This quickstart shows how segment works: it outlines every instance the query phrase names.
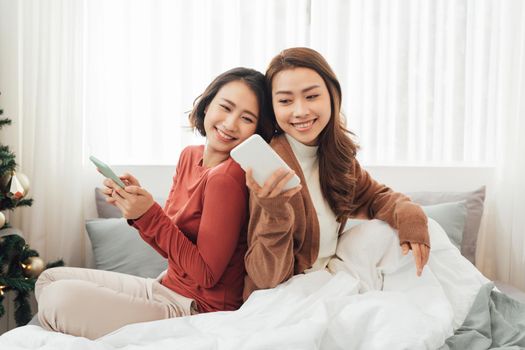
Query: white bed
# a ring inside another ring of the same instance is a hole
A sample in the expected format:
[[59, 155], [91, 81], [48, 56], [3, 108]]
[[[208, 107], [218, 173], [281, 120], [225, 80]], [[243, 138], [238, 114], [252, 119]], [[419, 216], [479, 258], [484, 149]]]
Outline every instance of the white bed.
[[[211, 313], [176, 319], [130, 325], [96, 341], [45, 331], [41, 327], [29, 325], [15, 329], [0, 337], [0, 347], [8, 349], [157, 349], [161, 348], [206, 349], [271, 349], [276, 348], [301, 349], [434, 349], [441, 346], [444, 342], [463, 321], [479, 289], [487, 280], [459, 252], [450, 242], [443, 231], [434, 221], [429, 221], [437, 233], [431, 236], [433, 251], [428, 266], [420, 278], [416, 277], [415, 268], [410, 256], [398, 259], [389, 254], [380, 262], [383, 278], [383, 290], [358, 294], [359, 283], [350, 273], [342, 272], [332, 275], [324, 271], [298, 276], [275, 289], [255, 292], [239, 311]], [[374, 237], [368, 234], [359, 236], [360, 225], [352, 228], [349, 232], [373, 243]], [[387, 245], [387, 249], [398, 249], [398, 243], [392, 235], [392, 241]], [[344, 255], [344, 251], [351, 248], [342, 243], [339, 254]], [[352, 274], [359, 277], [359, 271]]]

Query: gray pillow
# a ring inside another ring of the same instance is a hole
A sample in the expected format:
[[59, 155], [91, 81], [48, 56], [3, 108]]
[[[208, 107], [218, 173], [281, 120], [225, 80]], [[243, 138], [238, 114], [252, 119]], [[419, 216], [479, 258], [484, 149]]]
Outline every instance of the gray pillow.
[[[465, 200], [459, 202], [443, 203], [435, 205], [421, 206], [423, 210], [428, 217], [434, 219], [442, 227], [453, 244], [459, 249], [462, 241], [463, 232], [466, 220], [467, 212]], [[349, 219], [344, 229], [347, 230], [367, 220], [357, 219]]]
[[95, 188], [95, 195], [97, 212], [99, 218], [121, 218], [122, 214], [118, 208], [106, 202], [105, 198], [103, 193], [102, 193], [100, 188]]
[[466, 201], [467, 215], [465, 225], [463, 232], [463, 238], [461, 244], [461, 254], [475, 265], [475, 259], [478, 234], [484, 205], [485, 193], [485, 186], [470, 192], [415, 192], [407, 194], [413, 201], [421, 205], [430, 205], [449, 202]]
[[444, 230], [452, 243], [459, 249], [461, 248], [464, 228], [467, 214], [466, 201], [443, 203], [421, 207], [428, 217], [433, 219], [440, 224], [440, 225]]
[[111, 218], [107, 219], [98, 219], [86, 221], [86, 228], [92, 244], [96, 268], [102, 270], [112, 271], [144, 277], [156, 278], [167, 266], [167, 260], [145, 242], [140, 236], [137, 230], [128, 224], [126, 220], [122, 218]]

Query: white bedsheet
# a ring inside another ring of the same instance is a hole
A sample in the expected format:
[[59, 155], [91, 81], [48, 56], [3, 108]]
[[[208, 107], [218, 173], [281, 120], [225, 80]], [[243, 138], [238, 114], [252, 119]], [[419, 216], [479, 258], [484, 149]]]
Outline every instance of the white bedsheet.
[[[402, 257], [395, 236], [390, 240], [383, 240], [383, 251], [377, 248], [377, 238], [384, 233], [360, 235], [364, 229], [358, 225], [346, 233], [339, 245], [338, 254], [342, 258], [355, 252], [357, 247], [376, 246], [371, 252], [360, 250], [362, 258], [378, 259], [375, 272], [364, 266], [355, 268], [336, 261], [332, 266], [333, 275], [325, 270], [297, 276], [274, 289], [255, 292], [239, 311], [211, 313], [181, 318], [129, 325], [95, 341], [47, 331], [37, 326], [26, 326], [9, 331], [0, 337], [0, 349], [72, 349], [76, 350], [101, 349], [348, 349], [434, 349], [439, 347], [463, 321], [481, 285], [488, 282], [474, 266], [469, 263], [449, 241], [442, 229], [435, 221], [429, 220], [432, 248], [430, 260], [421, 277], [416, 277], [412, 254]], [[382, 291], [372, 290], [378, 286]]]

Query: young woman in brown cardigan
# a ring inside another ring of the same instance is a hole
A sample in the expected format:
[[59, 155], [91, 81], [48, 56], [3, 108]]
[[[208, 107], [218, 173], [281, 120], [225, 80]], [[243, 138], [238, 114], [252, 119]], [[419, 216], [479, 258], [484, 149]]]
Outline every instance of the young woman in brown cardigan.
[[[357, 146], [352, 140], [341, 115], [341, 88], [336, 76], [324, 58], [316, 51], [306, 48], [292, 48], [283, 51], [272, 59], [266, 74], [268, 88], [272, 100], [275, 135], [270, 144], [293, 170], [289, 172], [278, 170], [261, 188], [253, 179], [251, 171], [247, 171], [247, 185], [250, 190], [250, 221], [248, 231], [248, 249], [245, 259], [247, 274], [244, 293], [245, 301], [254, 290], [272, 288], [297, 274], [326, 268], [335, 254], [338, 240], [348, 218], [378, 219], [387, 222], [398, 234], [401, 252], [405, 255], [412, 249], [416, 267], [416, 274], [420, 275], [429, 258], [430, 246], [426, 215], [419, 206], [404, 196], [377, 182], [361, 167], [356, 159]], [[295, 172], [300, 177], [302, 185], [282, 193], [282, 188]]]

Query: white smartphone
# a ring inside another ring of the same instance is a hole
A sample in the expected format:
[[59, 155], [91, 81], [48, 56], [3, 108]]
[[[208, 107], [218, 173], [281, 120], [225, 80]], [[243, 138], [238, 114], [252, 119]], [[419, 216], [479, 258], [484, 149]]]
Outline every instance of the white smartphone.
[[[230, 155], [245, 171], [249, 168], [251, 168], [253, 172], [253, 177], [258, 184], [262, 187], [267, 179], [277, 170], [283, 168], [289, 171], [292, 170], [285, 162], [260, 135], [254, 134], [243, 142], [230, 151]], [[296, 173], [286, 184], [283, 189], [283, 191], [296, 187], [300, 184], [300, 180]]]
[[122, 188], [126, 187], [126, 186], [122, 181], [112, 170], [108, 165], [93, 156], [90, 156], [89, 159], [94, 163], [97, 168], [105, 177], [110, 179], [114, 181], [116, 184]]

